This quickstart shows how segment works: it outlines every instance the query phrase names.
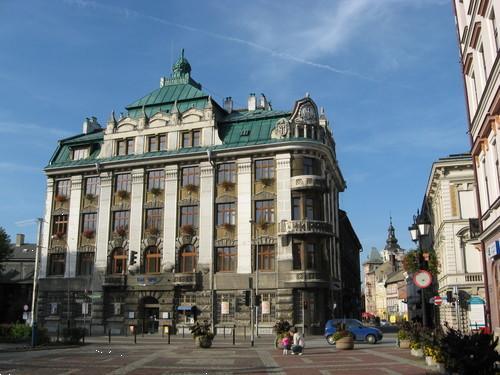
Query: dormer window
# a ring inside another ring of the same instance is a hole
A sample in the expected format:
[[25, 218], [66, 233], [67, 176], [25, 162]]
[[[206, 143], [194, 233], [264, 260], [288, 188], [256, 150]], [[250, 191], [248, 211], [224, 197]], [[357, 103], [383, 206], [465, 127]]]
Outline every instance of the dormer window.
[[72, 151], [72, 160], [79, 160], [84, 159], [89, 157], [89, 147], [87, 146], [85, 147], [81, 147], [73, 148]]
[[192, 147], [199, 147], [200, 145], [200, 131], [198, 130], [192, 130], [194, 131], [184, 132], [182, 134], [182, 146], [183, 148]]
[[130, 138], [126, 139], [117, 141], [116, 148], [116, 155], [120, 156], [125, 155], [132, 155], [134, 152], [134, 140], [133, 138]]

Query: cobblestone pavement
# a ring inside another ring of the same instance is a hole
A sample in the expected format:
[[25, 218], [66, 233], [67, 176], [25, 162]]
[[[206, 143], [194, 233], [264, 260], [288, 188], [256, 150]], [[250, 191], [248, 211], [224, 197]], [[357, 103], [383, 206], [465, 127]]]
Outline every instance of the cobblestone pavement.
[[338, 375], [345, 374], [394, 375], [398, 374], [411, 375], [421, 375], [434, 373], [421, 360], [410, 356], [408, 350], [396, 349], [394, 338], [385, 338], [383, 342], [375, 345], [357, 344], [354, 350], [342, 351], [328, 345], [322, 337], [309, 337], [304, 355], [300, 356], [283, 356], [281, 350], [273, 349], [271, 337], [258, 339], [253, 349], [248, 342], [243, 342], [239, 339], [234, 347], [230, 338], [216, 338], [211, 349], [196, 349], [191, 338], [172, 337], [171, 344], [167, 345], [167, 339], [150, 336], [138, 337], [135, 345], [132, 337], [113, 337], [111, 346], [105, 337], [87, 339], [87, 345], [79, 347], [30, 351], [2, 352], [0, 347], [0, 375], [37, 374], [35, 375], [86, 374], [90, 375], [107, 374], [153, 375], [160, 374], [307, 374]]

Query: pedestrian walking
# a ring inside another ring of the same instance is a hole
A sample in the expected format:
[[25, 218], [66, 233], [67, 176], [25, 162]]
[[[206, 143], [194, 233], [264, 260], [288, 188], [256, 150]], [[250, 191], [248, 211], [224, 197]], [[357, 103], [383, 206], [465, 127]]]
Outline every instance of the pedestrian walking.
[[281, 342], [283, 349], [283, 355], [288, 355], [288, 351], [291, 349], [292, 339], [292, 338], [288, 332], [287, 332], [285, 336], [283, 337]]
[[300, 333], [298, 331], [296, 327], [295, 326], [292, 330], [293, 333], [293, 337], [291, 349], [293, 355], [303, 355], [303, 351], [305, 346], [305, 341], [304, 336]]

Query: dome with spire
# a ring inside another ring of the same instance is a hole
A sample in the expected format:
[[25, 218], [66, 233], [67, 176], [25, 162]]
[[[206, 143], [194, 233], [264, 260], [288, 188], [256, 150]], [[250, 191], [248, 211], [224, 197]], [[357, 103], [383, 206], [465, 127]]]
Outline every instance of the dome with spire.
[[181, 55], [175, 64], [173, 65], [172, 70], [172, 78], [180, 78], [190, 74], [191, 70], [191, 67], [188, 61], [184, 56], [184, 49], [181, 50]]
[[398, 243], [398, 241], [395, 235], [395, 229], [392, 223], [392, 217], [390, 217], [390, 224], [388, 228], [388, 236], [386, 242], [386, 244], [384, 250], [388, 252], [396, 253], [401, 252], [401, 249]]

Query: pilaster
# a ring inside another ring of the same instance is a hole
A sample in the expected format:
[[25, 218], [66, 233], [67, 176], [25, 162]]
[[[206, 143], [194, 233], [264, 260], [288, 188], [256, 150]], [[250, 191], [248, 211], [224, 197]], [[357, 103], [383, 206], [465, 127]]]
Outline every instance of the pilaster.
[[163, 248], [162, 263], [165, 269], [170, 270], [175, 267], [175, 254], [176, 250], [175, 246], [177, 227], [177, 211], [178, 189], [178, 165], [170, 165], [165, 167], [165, 181], [164, 214], [164, 243]]
[[50, 239], [51, 221], [52, 213], [52, 207], [54, 199], [54, 179], [48, 176], [47, 181], [47, 185], [45, 207], [45, 212], [43, 230], [41, 245], [42, 245], [41, 252], [40, 266], [40, 270], [39, 277], [45, 279], [47, 272], [48, 248]]
[[107, 263], [107, 254], [109, 237], [110, 225], [111, 204], [112, 184], [113, 177], [111, 172], [101, 172], [100, 177], [99, 211], [98, 228], [96, 242], [96, 269], [105, 270]]
[[[276, 214], [276, 222], [279, 223], [283, 220], [291, 220], [291, 155], [287, 153], [288, 154], [280, 154], [276, 155], [276, 181], [277, 185]], [[283, 246], [282, 241], [278, 241], [277, 256], [278, 260], [292, 259], [292, 255], [291, 246]]]
[[237, 271], [239, 273], [252, 273], [251, 260], [251, 245], [252, 227], [250, 221], [252, 217], [252, 163], [251, 158], [242, 158], [237, 160], [238, 179], [237, 180], [238, 194], [237, 217], [238, 223], [237, 228], [238, 248]]
[[76, 258], [80, 226], [80, 208], [82, 193], [82, 175], [71, 176], [71, 189], [68, 224], [67, 243], [67, 266], [65, 272], [65, 277], [74, 277], [76, 273]]
[[208, 162], [200, 162], [200, 196], [199, 200], [200, 204], [199, 231], [199, 244], [198, 263], [201, 265], [211, 265], [213, 260], [214, 216], [214, 167]]
[[130, 207], [129, 228], [129, 249], [131, 250], [128, 255], [130, 260], [131, 251], [137, 251], [139, 255], [141, 247], [142, 227], [143, 199], [144, 191], [144, 168], [132, 170], [132, 181]]

